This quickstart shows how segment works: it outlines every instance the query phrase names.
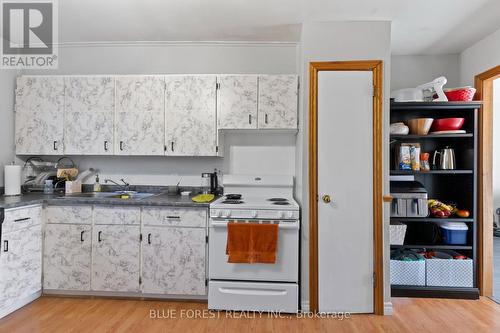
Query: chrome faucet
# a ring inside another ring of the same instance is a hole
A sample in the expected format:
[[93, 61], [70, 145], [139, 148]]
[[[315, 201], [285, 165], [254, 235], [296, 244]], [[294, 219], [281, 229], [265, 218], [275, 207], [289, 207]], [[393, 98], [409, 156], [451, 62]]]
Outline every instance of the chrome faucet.
[[125, 185], [122, 185], [116, 182], [111, 179], [105, 179], [104, 182], [106, 183], [110, 182], [118, 186], [122, 187], [122, 191], [129, 191], [130, 189], [130, 185], [131, 184], [127, 183], [123, 178], [119, 180]]

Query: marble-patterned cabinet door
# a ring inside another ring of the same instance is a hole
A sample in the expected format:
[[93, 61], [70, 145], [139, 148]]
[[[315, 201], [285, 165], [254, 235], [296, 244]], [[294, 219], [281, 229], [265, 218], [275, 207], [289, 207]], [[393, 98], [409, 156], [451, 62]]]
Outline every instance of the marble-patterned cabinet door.
[[298, 77], [295, 75], [263, 75], [259, 77], [258, 118], [258, 124], [259, 128], [276, 129], [297, 129], [298, 95]]
[[95, 291], [139, 292], [139, 273], [140, 231], [140, 226], [124, 225], [95, 225], [93, 231], [93, 253], [91, 289]]
[[43, 283], [44, 289], [63, 290], [72, 290], [85, 291], [90, 290], [91, 258], [91, 226], [79, 224], [47, 224], [45, 231], [44, 270], [44, 279]]
[[166, 150], [165, 154], [172, 156], [217, 156], [217, 144], [216, 140], [217, 136], [216, 123], [216, 76], [212, 75], [170, 75], [165, 77], [166, 88], [165, 99], [165, 124], [166, 128], [165, 135]]
[[41, 290], [42, 267], [41, 224], [27, 228], [10, 232], [2, 235], [2, 250], [0, 256], [0, 308], [7, 308], [21, 299], [37, 292]]
[[180, 295], [206, 295], [206, 288], [205, 284], [206, 274], [205, 266], [206, 232], [206, 228], [164, 227], [156, 227], [146, 226], [143, 228], [142, 261], [142, 271], [143, 277], [142, 292], [146, 293]]
[[66, 154], [79, 155], [113, 155], [114, 106], [115, 82], [113, 77], [107, 76], [70, 76], [65, 78], [65, 94], [64, 149]]
[[164, 155], [164, 95], [165, 93], [163, 76], [141, 76], [120, 76], [116, 77], [116, 132], [115, 155]]
[[15, 133], [15, 144], [16, 154], [23, 155], [62, 155], [64, 150], [63, 144], [64, 112], [64, 78], [55, 76], [20, 76], [17, 80], [16, 94]]
[[217, 90], [217, 115], [218, 129], [253, 129], [257, 128], [257, 76], [245, 75], [225, 75], [221, 76], [217, 76], [218, 89]]

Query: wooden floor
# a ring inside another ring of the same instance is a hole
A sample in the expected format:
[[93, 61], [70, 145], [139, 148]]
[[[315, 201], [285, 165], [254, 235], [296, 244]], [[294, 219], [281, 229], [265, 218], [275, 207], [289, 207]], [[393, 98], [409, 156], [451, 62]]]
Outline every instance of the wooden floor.
[[[288, 333], [299, 332], [393, 332], [397, 333], [410, 332], [431, 332], [446, 333], [469, 332], [500, 332], [500, 305], [486, 298], [476, 301], [465, 300], [417, 299], [397, 298], [393, 299], [394, 309], [394, 316], [355, 315], [349, 319], [270, 318], [264, 313], [262, 319], [246, 313], [236, 313], [249, 318], [226, 318], [237, 314], [223, 312], [206, 313], [206, 303], [143, 301], [124, 300], [42, 297], [29, 305], [0, 320], [0, 332], [51, 332], [177, 332], [187, 333], [196, 332], [232, 332], [243, 333], [284, 332]], [[202, 316], [219, 315], [219, 319], [199, 319], [180, 318], [193, 315]], [[150, 310], [159, 311], [154, 313], [164, 318], [150, 319]], [[170, 313], [175, 318], [166, 318]]]

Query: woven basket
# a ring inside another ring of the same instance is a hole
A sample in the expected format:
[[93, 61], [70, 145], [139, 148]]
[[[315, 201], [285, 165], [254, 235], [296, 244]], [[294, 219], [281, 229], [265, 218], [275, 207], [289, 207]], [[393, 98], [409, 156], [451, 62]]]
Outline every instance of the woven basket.
[[396, 224], [391, 224], [390, 227], [390, 244], [393, 245], [403, 245], [405, 237], [407, 226], [406, 224], [398, 223]]

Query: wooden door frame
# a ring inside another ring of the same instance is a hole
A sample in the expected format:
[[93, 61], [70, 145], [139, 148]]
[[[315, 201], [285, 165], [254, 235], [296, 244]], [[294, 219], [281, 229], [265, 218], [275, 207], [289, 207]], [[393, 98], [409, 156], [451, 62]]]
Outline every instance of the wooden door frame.
[[379, 60], [359, 61], [311, 62], [309, 66], [309, 183], [309, 257], [310, 261], [309, 270], [309, 283], [310, 311], [317, 312], [319, 308], [318, 298], [318, 196], [317, 135], [318, 71], [372, 71], [374, 91], [373, 102], [373, 220], [374, 232], [373, 237], [374, 245], [374, 313], [380, 315], [384, 314], [383, 249], [382, 180], [383, 182], [382, 160], [383, 156], [382, 149], [383, 83], [383, 62]]
[[493, 153], [493, 81], [500, 77], [500, 65], [475, 76], [475, 87], [477, 90], [475, 99], [484, 101], [479, 111], [479, 153], [478, 166], [479, 170], [478, 185], [478, 220], [478, 285], [481, 296], [492, 296], [493, 286], [493, 232], [493, 223], [492, 219], [493, 213], [492, 181]]

